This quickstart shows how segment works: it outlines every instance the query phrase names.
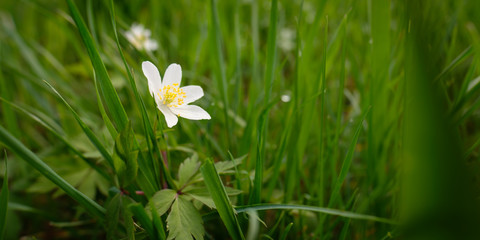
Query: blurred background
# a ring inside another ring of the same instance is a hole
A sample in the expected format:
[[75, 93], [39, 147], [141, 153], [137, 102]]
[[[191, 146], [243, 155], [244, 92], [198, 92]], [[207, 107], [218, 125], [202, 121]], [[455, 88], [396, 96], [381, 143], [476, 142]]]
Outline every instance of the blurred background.
[[[238, 187], [244, 192], [233, 200], [235, 205], [246, 205], [255, 190], [261, 190], [258, 203], [281, 203], [333, 208], [395, 220], [401, 225], [361, 220], [296, 210], [258, 212], [261, 223], [253, 239], [454, 239], [465, 234], [465, 239], [475, 239], [478, 211], [480, 164], [480, 62], [480, 0], [412, 1], [387, 0], [278, 1], [275, 24], [271, 25], [272, 2], [267, 0], [205, 1], [180, 0], [176, 1], [114, 1], [119, 42], [155, 129], [163, 133], [166, 140], [160, 147], [170, 151], [170, 169], [175, 173], [183, 159], [196, 152], [201, 160], [210, 157], [217, 161], [246, 156], [237, 176], [224, 178], [224, 184]], [[0, 1], [0, 125], [31, 150], [68, 182], [101, 205], [106, 201], [111, 184], [79, 155], [102, 169], [107, 169], [103, 157], [89, 141], [70, 111], [43, 81], [47, 81], [62, 95], [109, 150], [115, 146], [100, 112], [92, 64], [65, 1], [23, 0]], [[0, 144], [1, 156], [0, 173], [4, 172], [4, 160], [8, 159], [8, 187], [10, 191], [6, 233], [7, 239], [105, 239], [104, 226], [93, 219], [73, 200], [19, 157]], [[183, 119], [172, 129], [162, 128], [164, 119], [150, 99], [146, 80], [141, 70], [141, 63], [148, 60], [154, 63], [162, 76], [170, 63], [181, 64], [183, 72], [182, 85], [200, 85], [206, 95], [196, 103], [212, 115], [210, 121], [192, 121]], [[141, 116], [120, 55], [117, 49], [108, 1], [75, 1], [85, 21], [140, 143], [145, 135]], [[217, 226], [220, 219], [204, 222], [207, 239], [229, 239], [228, 231]], [[138, 45], [128, 35], [141, 25], [145, 28], [142, 36], [156, 43], [156, 47]], [[240, 214], [239, 218], [246, 233], [249, 225], [246, 217]], [[255, 182], [259, 170], [264, 177]], [[258, 161], [262, 162], [263, 169], [258, 169]]]

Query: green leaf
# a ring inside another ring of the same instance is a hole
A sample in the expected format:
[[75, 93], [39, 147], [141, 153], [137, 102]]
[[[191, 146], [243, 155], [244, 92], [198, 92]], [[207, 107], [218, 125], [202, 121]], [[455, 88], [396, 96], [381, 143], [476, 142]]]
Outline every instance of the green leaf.
[[[223, 161], [217, 162], [214, 164], [218, 174], [220, 175], [225, 174], [231, 174], [235, 173], [235, 171], [231, 169], [241, 164], [243, 160], [248, 156], [246, 155], [241, 156], [241, 157], [227, 161]], [[189, 183], [195, 182], [198, 182], [202, 180], [203, 180], [203, 176], [199, 173], [193, 176]]]
[[235, 240], [244, 239], [244, 236], [239, 223], [237, 219], [233, 208], [229, 198], [228, 197], [224, 186], [221, 181], [219, 176], [211, 159], [207, 159], [207, 160], [201, 168], [201, 172], [203, 176], [208, 190], [214, 202], [220, 216], [232, 238]]
[[153, 204], [154, 208], [156, 208], [158, 215], [161, 216], [166, 213], [172, 204], [172, 203], [175, 199], [177, 195], [177, 191], [170, 189], [164, 189], [154, 194], [154, 195], [150, 200], [150, 202], [146, 207], [146, 211], [149, 212], [149, 207], [150, 203], [154, 203]]
[[118, 135], [115, 141], [115, 146], [114, 150], [113, 159], [114, 165], [121, 184], [123, 186], [127, 186], [133, 182], [136, 178], [138, 169], [137, 159], [138, 155], [138, 150], [135, 149], [134, 140], [134, 134], [133, 132], [130, 121], [125, 128]]
[[8, 206], [8, 201], [9, 195], [8, 184], [7, 157], [5, 152], [5, 171], [3, 183], [1, 192], [0, 193], [0, 239], [3, 239], [5, 233], [6, 223], [6, 218]]
[[242, 163], [242, 162], [247, 156], [248, 155], [244, 155], [240, 157], [229, 161], [222, 161], [215, 163], [215, 167], [219, 175], [220, 174], [232, 173], [235, 171], [228, 171], [230, 170]]
[[188, 183], [189, 180], [197, 173], [200, 166], [200, 163], [198, 162], [198, 158], [197, 156], [193, 156], [191, 157], [186, 159], [179, 167], [179, 174], [178, 172], [179, 178], [179, 182], [178, 186], [181, 187]]
[[[190, 188], [183, 191], [184, 194], [193, 198], [201, 202], [211, 208], [215, 208], [215, 205], [211, 196], [209, 193], [207, 188], [203, 187], [196, 187], [194, 188]], [[235, 196], [242, 193], [244, 191], [228, 187], [226, 187], [226, 192], [229, 197], [234, 196]]]
[[205, 232], [203, 225], [203, 221], [201, 215], [191, 202], [187, 200], [184, 196], [180, 195], [174, 202], [171, 209], [169, 216], [167, 218], [167, 229], [169, 233], [167, 240], [176, 239], [191, 239], [202, 240]]
[[216, 208], [214, 202], [207, 189], [203, 187], [201, 188], [192, 188], [191, 190], [185, 191], [184, 192], [185, 195], [193, 198], [194, 199], [199, 201], [207, 206], [212, 209]]
[[103, 220], [104, 219], [105, 209], [76, 189], [61, 177], [46, 164], [36, 155], [27, 148], [17, 139], [10, 134], [7, 130], [0, 126], [0, 141], [4, 144], [21, 158], [25, 160], [29, 164], [67, 193], [71, 197], [83, 206], [90, 214]]

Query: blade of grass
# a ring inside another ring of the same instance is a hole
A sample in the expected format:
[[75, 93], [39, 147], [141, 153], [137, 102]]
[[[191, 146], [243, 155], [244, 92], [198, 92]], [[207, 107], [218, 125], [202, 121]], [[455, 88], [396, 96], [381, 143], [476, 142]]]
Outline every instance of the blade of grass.
[[113, 139], [115, 139], [117, 137], [118, 133], [106, 112], [99, 92], [100, 86], [99, 86], [95, 76], [94, 77], [94, 81], [96, 94], [98, 106], [103, 120], [112, 138]]
[[[91, 62], [94, 68], [95, 76], [97, 77], [100, 88], [100, 92], [108, 111], [112, 116], [112, 120], [118, 130], [124, 129], [128, 123], [128, 117], [124, 109], [109, 77], [103, 62], [88, 30], [76, 6], [72, 0], [66, 0], [71, 13], [90, 57]], [[158, 190], [160, 187], [155, 176], [153, 166], [148, 166], [150, 165], [146, 160], [142, 152], [139, 156], [138, 162], [141, 170], [145, 175], [147, 182], [141, 182], [142, 186], [147, 188], [143, 190], [148, 196], [154, 193], [151, 187]], [[134, 138], [134, 144], [138, 149], [138, 142]]]
[[457, 66], [468, 58], [474, 52], [472, 46], [469, 46], [454, 59], [446, 68], [442, 70], [442, 72], [438, 74], [435, 78], [435, 81], [437, 81], [441, 79], [447, 74], [450, 72]]
[[261, 203], [261, 194], [263, 182], [263, 176], [265, 157], [265, 143], [267, 135], [268, 115], [270, 101], [270, 97], [274, 80], [274, 76], [276, 52], [277, 22], [277, 18], [278, 4], [277, 0], [273, 0], [271, 4], [270, 20], [267, 43], [267, 60], [264, 81], [264, 109], [262, 114], [260, 114], [259, 119], [257, 150], [257, 156], [255, 164], [255, 175], [253, 189], [248, 203]]
[[230, 120], [228, 114], [228, 110], [230, 107], [228, 100], [228, 88], [224, 64], [224, 57], [223, 57], [220, 27], [218, 14], [217, 7], [217, 0], [210, 0], [211, 6], [211, 32], [213, 39], [211, 42], [211, 48], [213, 49], [215, 61], [214, 68], [216, 76], [218, 89], [219, 89], [224, 107], [223, 110], [224, 110], [225, 126], [227, 137], [227, 147], [230, 148], [232, 139], [232, 132]]
[[[340, 70], [340, 82], [339, 84], [337, 106], [335, 128], [335, 134], [333, 142], [333, 159], [336, 161], [339, 157], [340, 133], [342, 132], [341, 127], [342, 129], [342, 123], [344, 108], [344, 99], [345, 73], [345, 69], [346, 61], [345, 63], [346, 53], [347, 36], [346, 34], [347, 30], [348, 16], [345, 14], [340, 31], [343, 38], [342, 43], [341, 61], [340, 62], [341, 65]], [[335, 164], [331, 164], [333, 174], [335, 171]], [[332, 179], [335, 181], [335, 178]]]
[[4, 236], [7, 223], [6, 224], [6, 219], [8, 207], [9, 192], [8, 187], [8, 172], [7, 155], [5, 150], [5, 171], [4, 175], [2, 188], [0, 194], [0, 237], [2, 240]]
[[290, 231], [293, 225], [293, 222], [292, 222], [288, 224], [283, 233], [281, 237], [280, 236], [280, 240], [284, 240], [287, 239], [288, 234]]
[[87, 158], [76, 148], [59, 132], [38, 116], [26, 109], [16, 104], [6, 100], [1, 97], [0, 96], [0, 101], [1, 101], [16, 109], [44, 127], [54, 135], [66, 145], [69, 149], [83, 160], [91, 167], [101, 174], [105, 179], [110, 180], [110, 178], [107, 173], [93, 162]]
[[7, 130], [0, 126], [0, 141], [12, 151], [41, 173], [43, 175], [55, 184], [64, 191], [86, 209], [90, 214], [103, 220], [105, 216], [105, 209], [89, 198], [81, 192], [76, 189], [67, 182], [62, 178], [46, 164], [36, 155], [27, 148], [17, 139], [10, 134]]
[[[8, 130], [9, 129], [10, 129], [13, 135], [18, 137], [20, 134], [17, 118], [13, 111], [13, 109], [9, 106], [5, 104], [1, 104], [1, 107], [4, 123]], [[11, 94], [15, 91], [14, 90], [11, 85], [6, 82], [4, 78], [2, 70], [3, 70], [3, 65], [4, 64], [0, 63], [0, 96], [3, 97], [8, 100], [11, 100], [12, 98]], [[0, 58], [2, 57], [1, 54], [2, 51], [0, 51]]]
[[[116, 25], [114, 4], [113, 0], [109, 0], [109, 5], [111, 20], [113, 26], [116, 44], [121, 57], [125, 67], [130, 86], [133, 92], [136, 99], [137, 106], [142, 116], [143, 123], [144, 129], [148, 136], [150, 141], [147, 141], [147, 146], [149, 150], [151, 164], [154, 170], [155, 178], [156, 179], [160, 180], [160, 174], [158, 171], [160, 168], [162, 172], [169, 187], [175, 186], [170, 173], [167, 169], [163, 156], [160, 152], [157, 143], [156, 138], [147, 113], [144, 101], [143, 100], [138, 92], [133, 75], [129, 66], [126, 60], [119, 41], [117, 29]], [[151, 149], [153, 147], [155, 151], [161, 162], [160, 166], [153, 156]], [[160, 185], [160, 181], [156, 183]]]
[[115, 169], [113, 162], [112, 156], [110, 155], [103, 145], [98, 139], [90, 128], [85, 124], [77, 113], [55, 88], [45, 81], [45, 82], [52, 90], [62, 101], [72, 113], [74, 117], [84, 132], [92, 143], [107, 161], [112, 169]]
[[[399, 223], [395, 220], [368, 215], [335, 209], [311, 206], [290, 204], [255, 204], [251, 205], [235, 207], [236, 213], [243, 213], [249, 211], [255, 211], [278, 210], [300, 210], [316, 212], [322, 213], [328, 215], [337, 216], [354, 219], [371, 221], [385, 223], [393, 225], [398, 225]], [[203, 216], [205, 222], [207, 221], [215, 216], [218, 213], [214, 211], [207, 214]]]
[[75, 22], [88, 53], [100, 86], [100, 92], [102, 97], [109, 112], [112, 116], [112, 120], [118, 129], [124, 129], [128, 122], [128, 117], [113, 86], [104, 64], [82, 17], [79, 12], [73, 0], [66, 0], [68, 6], [72, 17]]
[[358, 123], [352, 140], [350, 143], [347, 154], [346, 155], [341, 168], [340, 173], [334, 186], [332, 192], [330, 199], [328, 203], [328, 207], [332, 207], [337, 201], [340, 197], [340, 189], [343, 183], [350, 168], [353, 159], [353, 155], [355, 151], [356, 144], [363, 125], [363, 123], [366, 117], [369, 112], [368, 108], [363, 114]]
[[218, 212], [226, 227], [231, 236], [234, 240], [245, 239], [239, 223], [237, 219], [236, 214], [228, 197], [224, 186], [222, 183], [220, 178], [211, 159], [207, 159], [206, 161], [200, 169], [202, 174], [204, 178], [205, 184], [214, 202]]
[[157, 239], [157, 236], [155, 230], [154, 232], [154, 227], [151, 219], [150, 219], [145, 211], [144, 207], [139, 203], [137, 203], [129, 205], [129, 209], [132, 213], [137, 219], [140, 223], [142, 227], [149, 235], [152, 239]]
[[[372, 41], [370, 55], [371, 65], [371, 80], [369, 83], [369, 104], [371, 107], [370, 114], [367, 119], [368, 125], [367, 140], [368, 144], [367, 155], [367, 180], [369, 186], [387, 183], [387, 178], [385, 168], [387, 161], [385, 154], [390, 147], [391, 143], [385, 141], [388, 131], [388, 125], [387, 117], [390, 109], [391, 99], [388, 86], [390, 82], [390, 76], [389, 74], [391, 53], [390, 34], [391, 28], [390, 24], [391, 18], [391, 7], [390, 0], [371, 0], [368, 5], [369, 9], [369, 18], [371, 29], [371, 39]], [[373, 206], [378, 197], [372, 194], [369, 200]], [[378, 208], [377, 211], [384, 212], [383, 210]]]

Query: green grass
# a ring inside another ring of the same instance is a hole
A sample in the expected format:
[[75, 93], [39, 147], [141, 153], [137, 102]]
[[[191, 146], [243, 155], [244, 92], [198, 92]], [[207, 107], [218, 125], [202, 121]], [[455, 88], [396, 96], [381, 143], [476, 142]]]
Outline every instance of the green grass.
[[[479, 213], [480, 171], [480, 77], [480, 4], [473, 0], [417, 1], [368, 0], [314, 1], [310, 0], [152, 1], [7, 0], [0, 2], [0, 152], [7, 155], [1, 158], [0, 230], [10, 239], [172, 239], [345, 239], [475, 239]], [[182, 86], [199, 85], [206, 95], [194, 103], [207, 111], [213, 119], [197, 121], [181, 118], [175, 127], [169, 129], [151, 97], [141, 66], [143, 61], [154, 62], [162, 76], [170, 63], [179, 63], [182, 68]], [[133, 23], [142, 23], [159, 46], [155, 51], [137, 50], [125, 35]]]

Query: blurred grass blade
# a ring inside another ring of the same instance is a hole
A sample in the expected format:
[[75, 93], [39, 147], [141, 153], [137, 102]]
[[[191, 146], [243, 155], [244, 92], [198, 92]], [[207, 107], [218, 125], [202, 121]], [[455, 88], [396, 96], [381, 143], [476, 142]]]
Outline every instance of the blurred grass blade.
[[66, 0], [66, 1], [71, 12], [71, 15], [76, 24], [76, 25], [84, 43], [88, 53], [101, 89], [101, 95], [103, 98], [109, 112], [112, 116], [112, 119], [118, 129], [124, 129], [128, 122], [128, 118], [126, 113], [108, 75], [107, 71], [98, 51], [87, 28], [85, 23], [82, 18], [76, 6], [72, 0]]
[[435, 81], [436, 81], [443, 78], [444, 76], [450, 72], [457, 66], [468, 58], [474, 52], [472, 46], [469, 46], [462, 52], [439, 74], [437, 76], [435, 79]]
[[63, 102], [68, 108], [72, 113], [74, 117], [84, 132], [92, 143], [99, 151], [113, 169], [115, 169], [114, 166], [112, 157], [108, 152], [103, 145], [98, 139], [90, 128], [84, 123], [80, 117], [76, 112], [62, 96], [56, 89], [47, 82], [45, 80], [45, 82], [53, 91]]
[[[371, 108], [368, 118], [368, 131], [367, 139], [368, 143], [367, 172], [367, 178], [370, 185], [376, 182], [386, 183], [386, 171], [384, 171], [386, 163], [386, 158], [382, 156], [382, 151], [389, 148], [389, 144], [385, 139], [388, 131], [387, 122], [387, 117], [392, 109], [389, 106], [391, 97], [388, 86], [390, 79], [389, 73], [391, 57], [390, 31], [391, 27], [391, 0], [371, 0], [368, 5], [369, 9], [372, 42], [371, 47], [371, 80], [369, 84], [369, 104]], [[376, 196], [371, 196], [372, 203], [376, 201]]]
[[340, 197], [340, 190], [343, 183], [350, 168], [351, 164], [353, 160], [353, 157], [358, 138], [362, 128], [364, 120], [369, 112], [369, 108], [368, 110], [364, 112], [357, 125], [353, 138], [350, 143], [348, 150], [348, 151], [342, 164], [341, 170], [333, 189], [331, 195], [328, 205], [328, 207], [332, 207]]
[[120, 186], [125, 187], [129, 186], [130, 184], [134, 182], [137, 176], [138, 168], [137, 158], [138, 156], [138, 150], [134, 146], [133, 142], [135, 138], [132, 131], [130, 121], [127, 125], [127, 127], [120, 132], [115, 140], [114, 152], [112, 157], [115, 168], [118, 178], [120, 182]]
[[271, 4], [270, 19], [267, 42], [267, 49], [266, 64], [264, 82], [265, 93], [264, 100], [264, 106], [267, 106], [269, 104], [274, 80], [275, 63], [277, 52], [276, 44], [277, 42], [277, 24], [278, 0], [272, 0]]
[[232, 238], [235, 240], [245, 239], [239, 223], [237, 219], [236, 215], [229, 198], [228, 197], [224, 185], [223, 185], [219, 176], [211, 159], [207, 159], [201, 168], [201, 172], [204, 178], [206, 186], [214, 202], [218, 212]]
[[58, 130], [53, 127], [43, 119], [26, 109], [16, 104], [6, 100], [0, 97], [0, 101], [1, 101], [13, 107], [27, 116], [44, 127], [53, 134], [60, 140], [74, 153], [78, 156], [90, 166], [103, 176], [105, 179], [110, 180], [110, 176], [105, 172], [105, 170], [96, 165], [94, 162], [84, 156], [78, 149], [73, 146], [71, 142], [66, 139]]
[[8, 187], [8, 173], [7, 156], [5, 151], [5, 169], [2, 188], [0, 194], [0, 239], [3, 239], [4, 237], [6, 226], [6, 219], [8, 207], [9, 192]]
[[354, 219], [365, 220], [385, 223], [394, 225], [398, 224], [397, 221], [389, 219], [368, 215], [355, 213], [352, 212], [335, 209], [319, 207], [301, 205], [285, 204], [257, 204], [255, 205], [241, 206], [235, 208], [237, 213], [241, 213], [249, 211], [281, 210], [302, 210], [323, 213], [329, 215], [337, 216]]
[[99, 91], [100, 87], [95, 75], [94, 76], [94, 80], [95, 88], [97, 99], [98, 106], [103, 120], [112, 138], [114, 139], [117, 137], [118, 133], [111, 121], [109, 116], [107, 114], [104, 107]]
[[280, 236], [280, 240], [284, 240], [287, 239], [288, 234], [290, 231], [293, 225], [293, 222], [292, 222], [288, 224], [283, 233], [281, 237]]
[[105, 213], [105, 209], [76, 189], [63, 179], [38, 157], [21, 143], [18, 139], [14, 138], [7, 130], [0, 126], [0, 141], [12, 151], [41, 173], [43, 175], [55, 184], [64, 191], [71, 197], [84, 207], [90, 214], [103, 220]]
[[[20, 137], [20, 130], [19, 128], [17, 116], [14, 114], [13, 109], [9, 106], [1, 103], [0, 108], [3, 116], [3, 120], [5, 125], [7, 129], [10, 129], [13, 135], [18, 137], [19, 135]], [[15, 91], [11, 83], [5, 81], [4, 76], [2, 72], [3, 68], [3, 64], [0, 64], [0, 97], [2, 97], [8, 100], [12, 100], [12, 95]], [[0, 58], [2, 57], [0, 54]]]
[[250, 197], [249, 203], [261, 203], [261, 194], [263, 182], [263, 176], [265, 157], [265, 143], [267, 136], [268, 114], [270, 107], [269, 107], [271, 99], [270, 98], [274, 80], [275, 60], [276, 56], [277, 18], [278, 5], [277, 0], [273, 0], [271, 3], [270, 22], [267, 43], [267, 60], [264, 81], [264, 109], [259, 118], [257, 150], [257, 154], [255, 164], [255, 174], [254, 183], [251, 196]]
[[228, 148], [233, 147], [231, 146], [232, 136], [232, 132], [228, 111], [230, 107], [228, 99], [228, 87], [225, 70], [224, 63], [222, 48], [221, 35], [218, 13], [216, 4], [217, 0], [211, 0], [211, 12], [212, 24], [211, 28], [213, 41], [211, 41], [211, 46], [213, 49], [215, 57], [214, 68], [216, 76], [217, 84], [224, 106], [223, 108], [224, 112], [225, 124], [225, 128], [227, 132], [227, 144]]

